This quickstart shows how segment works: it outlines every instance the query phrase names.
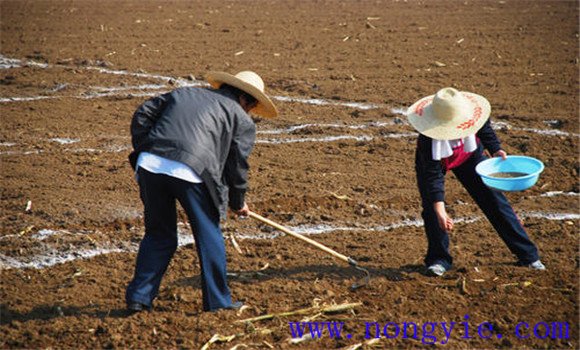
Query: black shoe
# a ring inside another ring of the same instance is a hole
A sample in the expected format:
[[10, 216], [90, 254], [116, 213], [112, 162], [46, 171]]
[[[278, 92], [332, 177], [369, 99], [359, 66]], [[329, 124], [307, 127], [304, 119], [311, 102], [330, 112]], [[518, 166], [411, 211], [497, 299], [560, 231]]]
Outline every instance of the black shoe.
[[127, 305], [127, 310], [131, 312], [131, 313], [135, 313], [145, 311], [151, 311], [151, 307], [137, 302], [132, 302]]

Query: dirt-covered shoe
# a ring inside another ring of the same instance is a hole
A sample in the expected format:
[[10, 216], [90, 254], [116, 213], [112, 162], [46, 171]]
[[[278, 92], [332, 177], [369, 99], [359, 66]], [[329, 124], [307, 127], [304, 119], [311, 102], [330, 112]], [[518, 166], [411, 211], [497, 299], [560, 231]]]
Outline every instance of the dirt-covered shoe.
[[213, 309], [207, 311], [213, 312], [217, 312], [221, 310], [239, 310], [244, 305], [243, 302], [239, 301], [235, 301], [237, 302], [233, 302], [230, 306]]
[[443, 265], [439, 264], [432, 264], [434, 265], [430, 265], [427, 269], [428, 275], [435, 277], [438, 277], [443, 275], [447, 270]]
[[539, 260], [538, 260], [529, 264], [528, 267], [535, 270], [546, 270], [546, 268], [544, 264]]
[[243, 302], [239, 301], [235, 301], [237, 302], [233, 302], [231, 306], [230, 306], [225, 309], [229, 309], [238, 310], [244, 305]]
[[151, 307], [137, 302], [132, 302], [127, 305], [127, 310], [132, 313], [135, 313], [145, 311], [151, 311]]

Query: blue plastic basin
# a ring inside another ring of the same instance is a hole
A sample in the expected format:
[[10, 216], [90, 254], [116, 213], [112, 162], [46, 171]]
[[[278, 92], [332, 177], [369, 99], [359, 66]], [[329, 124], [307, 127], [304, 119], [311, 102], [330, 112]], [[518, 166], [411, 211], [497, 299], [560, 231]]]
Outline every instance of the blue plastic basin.
[[[476, 171], [481, 177], [484, 183], [488, 186], [494, 189], [504, 191], [521, 191], [529, 188], [537, 182], [540, 174], [544, 169], [544, 164], [539, 160], [532, 157], [522, 156], [509, 156], [504, 160], [500, 157], [491, 158], [481, 162], [476, 167]], [[516, 173], [520, 173], [527, 174], [517, 177], [505, 177], [507, 178], [489, 176], [490, 174], [499, 173], [507, 173], [505, 172]]]

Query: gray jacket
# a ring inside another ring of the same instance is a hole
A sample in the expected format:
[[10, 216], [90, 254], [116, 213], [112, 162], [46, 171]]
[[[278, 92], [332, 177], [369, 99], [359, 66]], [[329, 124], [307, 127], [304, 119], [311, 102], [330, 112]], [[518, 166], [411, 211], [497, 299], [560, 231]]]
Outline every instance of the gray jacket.
[[162, 157], [181, 162], [192, 168], [203, 180], [208, 189], [212, 200], [223, 218], [226, 214], [228, 203], [232, 210], [242, 209], [247, 188], [248, 159], [255, 142], [256, 128], [251, 118], [242, 108], [234, 95], [226, 91], [200, 88], [184, 87], [148, 100], [139, 107], [134, 114], [131, 125], [132, 142], [134, 150], [129, 156], [130, 163], [134, 169], [139, 152], [146, 151]]

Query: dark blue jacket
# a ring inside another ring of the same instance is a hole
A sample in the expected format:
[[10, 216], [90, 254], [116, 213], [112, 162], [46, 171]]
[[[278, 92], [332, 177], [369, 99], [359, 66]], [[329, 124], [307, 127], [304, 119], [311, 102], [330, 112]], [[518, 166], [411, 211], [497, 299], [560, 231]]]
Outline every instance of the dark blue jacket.
[[216, 208], [225, 216], [228, 203], [230, 208], [237, 210], [243, 207], [247, 188], [248, 158], [254, 145], [256, 134], [255, 125], [251, 118], [242, 108], [234, 95], [224, 90], [184, 87], [148, 100], [139, 107], [134, 114], [131, 125], [132, 142], [134, 150], [128, 158], [134, 169], [138, 155], [142, 150], [165, 158], [181, 162], [192, 168], [203, 180], [208, 189]]
[[[424, 135], [420, 134], [417, 140], [417, 145], [415, 159], [415, 167], [417, 178], [420, 183], [420, 187], [427, 191], [432, 202], [444, 201], [445, 193], [444, 187], [445, 181], [444, 177], [446, 172], [441, 161], [433, 160], [432, 155], [432, 139]], [[492, 155], [501, 149], [500, 141], [492, 128], [489, 119], [476, 134], [480, 141], [477, 148], [473, 153], [480, 154], [485, 147]]]

